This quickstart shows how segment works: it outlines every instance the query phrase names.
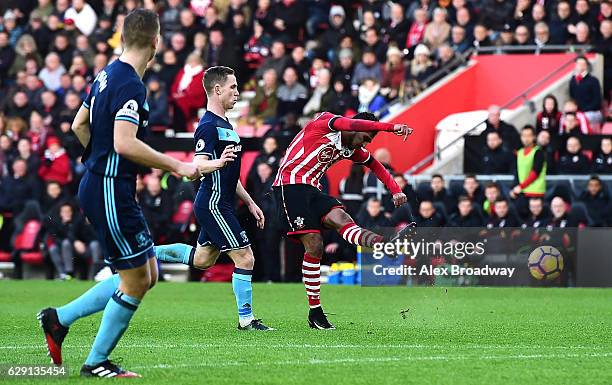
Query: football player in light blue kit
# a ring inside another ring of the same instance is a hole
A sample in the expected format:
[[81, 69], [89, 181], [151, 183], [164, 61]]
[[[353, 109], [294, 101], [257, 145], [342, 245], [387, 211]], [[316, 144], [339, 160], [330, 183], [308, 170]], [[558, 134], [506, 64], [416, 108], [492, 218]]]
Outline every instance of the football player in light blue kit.
[[148, 10], [136, 9], [125, 17], [122, 33], [123, 52], [119, 59], [110, 64], [98, 74], [92, 86], [90, 93], [75, 117], [72, 128], [85, 150], [82, 160], [87, 169], [79, 187], [79, 200], [84, 212], [96, 230], [108, 263], [119, 272], [93, 287], [78, 298], [62, 307], [44, 309], [38, 314], [52, 361], [59, 366], [62, 362], [61, 346], [70, 326], [78, 319], [103, 310], [102, 321], [91, 350], [81, 370], [81, 375], [88, 377], [135, 377], [140, 375], [124, 370], [109, 360], [109, 356], [126, 330], [147, 291], [156, 283], [158, 274], [152, 239], [140, 207], [135, 199], [136, 175], [141, 166], [161, 168], [191, 179], [197, 178], [202, 174], [195, 164], [180, 162], [154, 150], [143, 142], [148, 119], [148, 107], [146, 101], [146, 88], [141, 80], [148, 62], [154, 57], [159, 40], [159, 22], [157, 14]]
[[239, 137], [224, 114], [235, 105], [239, 92], [234, 72], [230, 67], [217, 66], [207, 69], [204, 78], [204, 87], [207, 94], [207, 111], [202, 118], [194, 135], [195, 145], [195, 156], [194, 161], [205, 175], [195, 200], [194, 211], [201, 228], [197, 248], [183, 244], [156, 246], [156, 256], [162, 261], [182, 263], [202, 269], [212, 266], [222, 252], [226, 252], [236, 265], [232, 277], [232, 285], [237, 304], [240, 330], [272, 330], [253, 316], [252, 287], [251, 282], [255, 260], [246, 233], [241, 227], [235, 214], [234, 205], [236, 195], [242, 200], [256, 219], [259, 229], [264, 227], [264, 216], [261, 210], [246, 191], [239, 180], [241, 146]]

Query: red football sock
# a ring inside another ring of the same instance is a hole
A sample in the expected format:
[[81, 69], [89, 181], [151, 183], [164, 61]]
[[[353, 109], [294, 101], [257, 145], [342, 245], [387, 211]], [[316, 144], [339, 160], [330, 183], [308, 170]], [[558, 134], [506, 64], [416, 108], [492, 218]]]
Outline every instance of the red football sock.
[[383, 241], [383, 236], [370, 231], [366, 229], [362, 228], [353, 222], [345, 225], [339, 230], [339, 234], [348, 242], [354, 245], [369, 247], [373, 247], [374, 244]]
[[320, 306], [320, 259], [313, 257], [306, 253], [304, 255], [302, 270], [303, 279], [310, 308], [315, 308]]

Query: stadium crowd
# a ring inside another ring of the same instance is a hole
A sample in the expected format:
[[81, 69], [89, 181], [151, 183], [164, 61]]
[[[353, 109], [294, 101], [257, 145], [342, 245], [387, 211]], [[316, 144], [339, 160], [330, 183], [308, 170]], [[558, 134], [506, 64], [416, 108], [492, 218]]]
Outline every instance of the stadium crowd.
[[[220, 64], [234, 68], [243, 91], [252, 91], [249, 107], [240, 120], [240, 124], [271, 127], [263, 140], [263, 149], [250, 170], [247, 187], [269, 218], [274, 217], [268, 191], [284, 149], [280, 136], [291, 136], [299, 130], [298, 120], [325, 111], [348, 116], [360, 111], [372, 111], [383, 118], [394, 100], [412, 97], [462, 63], [460, 56], [474, 54], [474, 49], [496, 46], [530, 47], [522, 52], [539, 52], [548, 45], [588, 45], [605, 57], [603, 90], [590, 74], [586, 60], [577, 60], [579, 70], [568, 86], [573, 99], [560, 108], [554, 96], [546, 98], [531, 131], [547, 161], [546, 173], [571, 174], [612, 173], [611, 139], [601, 140], [601, 150], [583, 154], [579, 141], [604, 126], [606, 117], [601, 113], [602, 97], [610, 101], [612, 12], [611, 1], [451, 0], [349, 1], [241, 0], [3, 0], [0, 5], [0, 205], [3, 220], [0, 232], [0, 250], [8, 251], [28, 219], [41, 218], [48, 252], [59, 277], [74, 276], [76, 255], [92, 261], [89, 277], [102, 265], [101, 249], [85, 219], [81, 216], [74, 197], [84, 169], [80, 161], [82, 149], [70, 126], [96, 75], [122, 52], [120, 36], [124, 16], [137, 6], [152, 9], [160, 15], [163, 45], [143, 78], [149, 90], [150, 127], [171, 127], [175, 132], [192, 131], [199, 110], [207, 103], [201, 84], [205, 68]], [[512, 225], [557, 224], [568, 214], [565, 205], [579, 200], [586, 205], [586, 214], [564, 224], [612, 225], [608, 189], [594, 177], [582, 197], [559, 194], [565, 204], [553, 200], [548, 213], [548, 198], [519, 193], [515, 200], [504, 186], [480, 183], [468, 175], [462, 190], [447, 192], [441, 176], [433, 176], [430, 188], [413, 188], [399, 173], [395, 177], [411, 199], [411, 204], [395, 212], [373, 175], [364, 175], [361, 167], [354, 167], [342, 184], [342, 199], [360, 224], [367, 227], [388, 226], [407, 221], [413, 214], [419, 225]], [[157, 242], [178, 241], [194, 242], [193, 233], [181, 218], [182, 203], [191, 199], [196, 186], [155, 170], [139, 180], [139, 199]], [[484, 138], [482, 174], [518, 174], [516, 152], [527, 145], [517, 129], [500, 120], [499, 108], [491, 107]], [[260, 264], [258, 279], [280, 281], [280, 237], [272, 219], [264, 231], [249, 230]], [[353, 258], [351, 248], [329, 234], [326, 251], [330, 260]], [[375, 157], [391, 169], [390, 154], [382, 149]], [[287, 280], [302, 277], [297, 273], [283, 275]]]

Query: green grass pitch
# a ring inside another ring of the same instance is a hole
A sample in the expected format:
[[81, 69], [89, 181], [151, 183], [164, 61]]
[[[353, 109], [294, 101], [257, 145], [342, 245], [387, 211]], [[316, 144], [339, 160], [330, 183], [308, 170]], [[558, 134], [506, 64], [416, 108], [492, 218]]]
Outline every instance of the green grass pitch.
[[[612, 290], [597, 289], [463, 288], [422, 287], [369, 288], [325, 285], [321, 289], [324, 308], [338, 329], [334, 331], [309, 330], [306, 321], [307, 307], [303, 285], [298, 284], [256, 284], [254, 288], [254, 306], [257, 316], [278, 330], [268, 333], [238, 332], [234, 299], [230, 284], [160, 283], [145, 299], [112, 357], [121, 360], [123, 366], [145, 376], [134, 383], [183, 384], [519, 384], [612, 384]], [[60, 305], [91, 287], [91, 282], [0, 281], [0, 364], [45, 364], [49, 362], [35, 313], [45, 305]], [[72, 373], [69, 379], [54, 380], [1, 378], [1, 382], [21, 384], [63, 383], [70, 384], [104, 381], [78, 378], [78, 371], [88, 352], [100, 320], [100, 314], [75, 322], [64, 344], [64, 360]]]

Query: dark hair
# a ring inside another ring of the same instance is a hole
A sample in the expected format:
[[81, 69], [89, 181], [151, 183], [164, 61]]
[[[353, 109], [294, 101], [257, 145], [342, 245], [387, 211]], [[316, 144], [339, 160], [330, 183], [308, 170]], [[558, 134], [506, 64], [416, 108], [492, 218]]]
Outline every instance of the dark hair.
[[466, 195], [462, 195], [458, 197], [458, 204], [466, 201], [472, 203], [472, 200], [468, 197]]
[[209, 68], [205, 72], [203, 80], [203, 85], [207, 93], [212, 91], [216, 84], [225, 84], [229, 75], [234, 75], [234, 69], [228, 67], [222, 66], [214, 66]]
[[366, 111], [364, 112], [360, 112], [353, 116], [352, 119], [357, 119], [373, 121], [377, 121], [379, 120], [376, 116], [376, 115], [370, 112]]
[[501, 135], [500, 134], [497, 130], [492, 130], [488, 132], [487, 135], [487, 136], [491, 134], [495, 134], [496, 135], [501, 139]]
[[541, 197], [532, 197], [528, 200], [531, 202], [532, 201], [539, 201], [543, 203], [543, 198]]
[[521, 130], [521, 132], [528, 130], [530, 130], [534, 136], [536, 133], [536, 132], [535, 128], [531, 125], [525, 125]]
[[432, 181], [434, 178], [438, 178], [443, 180], [444, 182], [444, 179], [442, 175], [440, 174], [433, 174], [431, 177]]
[[139, 8], [134, 10], [127, 15], [124, 20], [122, 34], [122, 39], [126, 47], [146, 48], [150, 45], [153, 38], [159, 34], [160, 28], [158, 15], [154, 12], [149, 10]]
[[554, 103], [553, 109], [552, 113], [556, 115], [559, 109], [558, 108], [558, 102], [556, 98], [553, 94], [547, 94], [544, 98], [542, 102], [542, 110], [544, 113], [545, 109], [545, 103], [547, 99], [552, 99]]
[[590, 176], [589, 181], [598, 181], [601, 185], [601, 180], [599, 176], [594, 174]]
[[485, 189], [494, 188], [496, 188], [499, 192], [500, 190], [500, 189], [499, 185], [495, 182], [490, 182], [486, 185]]
[[475, 174], [470, 173], [465, 175], [464, 180], [469, 179], [474, 179], [475, 181], [479, 181], [478, 180]]
[[508, 200], [506, 198], [500, 197], [494, 201], [496, 202], [494, 203], [502, 202], [506, 202], [504, 203], [509, 204]]

